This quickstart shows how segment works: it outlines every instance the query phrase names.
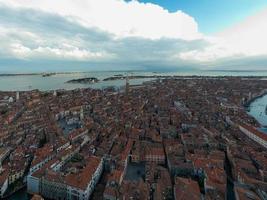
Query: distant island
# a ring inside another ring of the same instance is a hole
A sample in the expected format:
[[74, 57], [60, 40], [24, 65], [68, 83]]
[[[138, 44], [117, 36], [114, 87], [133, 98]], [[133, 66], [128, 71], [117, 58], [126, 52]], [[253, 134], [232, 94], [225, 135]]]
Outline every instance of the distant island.
[[56, 75], [56, 73], [44, 73], [43, 72], [42, 77], [49, 77], [53, 75]]
[[122, 77], [124, 75], [120, 74], [117, 74], [113, 76], [119, 77]]
[[[168, 78], [173, 76], [155, 75], [133, 75], [135, 76], [131, 75], [133, 76], [128, 76], [128, 79], [137, 79], [152, 78]], [[117, 76], [119, 75], [111, 77], [109, 77], [102, 80], [105, 81], [110, 81], [119, 80], [123, 80], [127, 78], [127, 76], [121, 76], [123, 75]]]
[[77, 83], [86, 84], [91, 83], [89, 84], [99, 82], [99, 79], [98, 79], [94, 77], [89, 77], [87, 78], [73, 79], [66, 82], [67, 83]]

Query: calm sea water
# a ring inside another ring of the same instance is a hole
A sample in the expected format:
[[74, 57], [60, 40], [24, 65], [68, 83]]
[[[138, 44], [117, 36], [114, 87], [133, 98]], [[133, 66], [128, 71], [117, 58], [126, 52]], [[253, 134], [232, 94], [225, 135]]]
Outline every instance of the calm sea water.
[[[76, 84], [66, 83], [66, 81], [73, 79], [83, 78], [90, 77], [95, 77], [101, 80], [105, 78], [120, 74], [125, 75], [170, 75], [189, 76], [193, 75], [204, 76], [267, 76], [267, 72], [249, 72], [217, 71], [186, 71], [181, 72], [166, 72], [162, 73], [146, 72], [90, 72], [82, 73], [62, 74], [58, 74], [47, 77], [43, 77], [40, 75], [31, 75], [9, 76], [0, 76], [0, 91], [24, 91], [29, 90], [38, 89], [42, 91], [47, 90], [66, 89], [85, 88], [89, 87], [99, 89], [110, 86], [121, 86], [125, 85], [125, 81], [123, 80], [106, 81], [101, 81], [97, 83], [91, 84]], [[130, 80], [130, 84], [140, 84], [151, 79], [142, 79]]]

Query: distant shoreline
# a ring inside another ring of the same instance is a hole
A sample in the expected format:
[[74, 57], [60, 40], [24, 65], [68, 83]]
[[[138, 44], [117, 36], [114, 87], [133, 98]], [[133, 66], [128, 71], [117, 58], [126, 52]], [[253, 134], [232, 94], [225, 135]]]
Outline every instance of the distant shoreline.
[[[183, 77], [183, 78], [187, 77], [192, 78], [196, 77], [201, 78], [207, 78], [213, 77], [222, 78], [229, 78], [233, 77], [246, 78], [267, 78], [267, 75], [215, 75], [205, 75], [197, 74], [195, 75], [129, 75], [128, 78], [131, 79], [135, 79], [154, 78], [176, 78]], [[23, 76], [41, 76], [44, 78], [53, 76], [58, 75], [79, 74], [96, 73], [94, 72], [61, 72], [59, 73], [48, 73], [42, 74], [44, 73], [39, 73], [11, 74], [0, 74], [0, 77], [4, 77]], [[101, 81], [123, 80], [126, 79], [127, 76], [123, 75], [123, 76], [114, 75], [106, 78]]]
[[[146, 72], [144, 71], [140, 71], [136, 70], [130, 71], [122, 71], [118, 70], [120, 71], [80, 71], [64, 72], [44, 72], [28, 73], [0, 73], [0, 76], [36, 76], [49, 75], [53, 75], [70, 74], [79, 74], [94, 73], [111, 72], [119, 72], [117, 73], [122, 72], [128, 73], [141, 72]], [[156, 73], [158, 73], [157, 71]]]
[[243, 72], [267, 72], [267, 70], [203, 70], [201, 71], [205, 71], [209, 72], [207, 71], [212, 72], [240, 72], [238, 73]]
[[94, 77], [89, 77], [87, 78], [73, 79], [66, 82], [67, 83], [72, 83], [77, 84], [75, 83], [83, 84], [87, 84], [96, 83], [100, 81], [100, 80]]
[[[11, 76], [40, 76], [47, 77], [57, 75], [79, 74], [94, 73], [108, 72], [127, 73], [132, 73], [137, 72], [152, 73], [157, 74], [157, 73], [161, 74], [168, 73], [179, 73], [188, 72], [183, 70], [181, 71], [149, 71], [143, 70], [145, 71], [139, 70], [128, 70], [122, 71], [124, 70], [117, 70], [107, 71], [103, 70], [105, 71], [83, 71], [57, 72], [43, 72], [23, 73], [0, 73], [0, 77]], [[267, 72], [267, 70], [219, 70], [213, 69], [215, 70], [189, 70], [189, 72], [224, 72], [243, 73], [250, 73], [248, 72], [254, 73], [263, 72]], [[243, 76], [245, 75], [240, 75], [240, 77], [267, 77], [267, 76], [253, 75]], [[220, 76], [225, 77], [229, 75], [213, 75], [216, 76]], [[191, 75], [194, 76], [204, 76], [202, 75]], [[210, 76], [214, 76], [212, 75], [207, 75]]]
[[70, 74], [81, 73], [87, 73], [85, 72], [53, 72], [49, 73], [6, 73], [6, 74], [4, 73], [0, 74], [0, 76], [41, 76], [49, 74], [50, 75], [66, 74]]

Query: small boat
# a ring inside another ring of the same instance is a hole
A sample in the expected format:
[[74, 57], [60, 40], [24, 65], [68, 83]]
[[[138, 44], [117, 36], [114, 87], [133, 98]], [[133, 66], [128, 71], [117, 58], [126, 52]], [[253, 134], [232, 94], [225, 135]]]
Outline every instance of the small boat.
[[267, 106], [266, 104], [265, 111], [266, 116], [267, 114]]

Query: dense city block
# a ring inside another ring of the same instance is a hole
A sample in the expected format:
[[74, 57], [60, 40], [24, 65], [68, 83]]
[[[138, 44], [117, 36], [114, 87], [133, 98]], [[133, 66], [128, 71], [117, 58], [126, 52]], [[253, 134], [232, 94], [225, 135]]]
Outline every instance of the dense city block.
[[0, 92], [0, 197], [8, 199], [14, 192], [25, 189], [31, 199], [95, 199], [114, 200], [119, 199], [164, 200], [215, 200], [233, 199], [240, 200], [248, 199], [261, 200], [267, 199], [267, 135], [259, 130], [260, 124], [246, 113], [250, 103], [267, 92], [267, 80], [259, 78], [229, 77], [164, 77], [138, 85], [130, 85], [127, 79], [124, 88], [88, 89], [64, 90], [50, 91]]

